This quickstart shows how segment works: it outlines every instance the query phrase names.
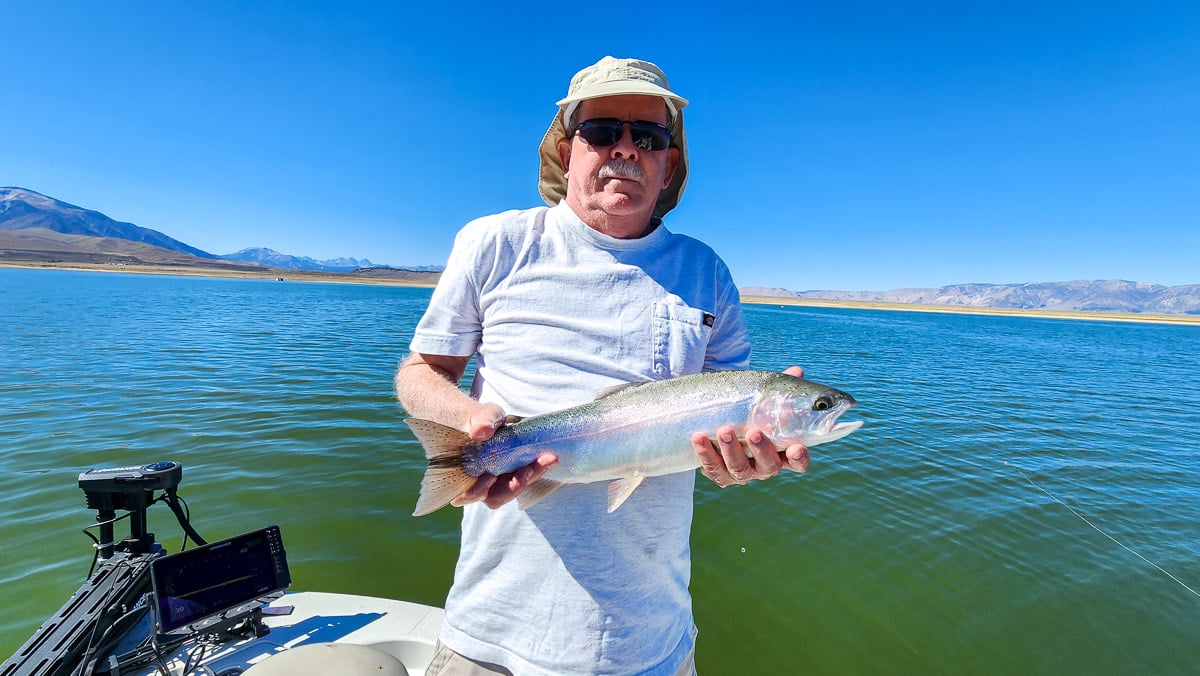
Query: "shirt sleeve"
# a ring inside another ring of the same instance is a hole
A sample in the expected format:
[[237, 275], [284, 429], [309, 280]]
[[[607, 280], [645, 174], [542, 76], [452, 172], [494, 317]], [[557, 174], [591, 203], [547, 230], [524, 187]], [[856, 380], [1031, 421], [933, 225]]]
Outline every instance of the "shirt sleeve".
[[719, 263], [722, 279], [712, 333], [705, 356], [704, 371], [730, 370], [743, 370], [748, 368], [751, 348], [740, 300], [740, 295], [728, 270], [723, 263]]
[[464, 357], [473, 355], [479, 346], [482, 332], [482, 314], [480, 310], [480, 296], [477, 277], [482, 249], [479, 245], [478, 229], [469, 225], [458, 233], [446, 266], [432, 295], [428, 308], [416, 327], [410, 346], [411, 351], [429, 354]]

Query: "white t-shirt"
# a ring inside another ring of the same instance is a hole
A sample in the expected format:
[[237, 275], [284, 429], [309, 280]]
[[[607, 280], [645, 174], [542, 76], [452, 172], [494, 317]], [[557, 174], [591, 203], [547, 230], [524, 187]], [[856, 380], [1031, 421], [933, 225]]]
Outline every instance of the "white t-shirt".
[[[635, 241], [610, 238], [585, 225], [564, 202], [555, 207], [506, 212], [472, 221], [458, 234], [450, 259], [410, 346], [417, 353], [477, 357], [472, 396], [519, 416], [539, 414], [591, 401], [600, 390], [614, 385], [716, 370], [747, 368], [750, 350], [736, 288], [724, 263], [704, 243], [659, 227]], [[686, 472], [647, 479], [616, 512], [606, 514], [607, 486], [603, 483], [568, 485], [525, 512], [514, 502], [494, 511], [477, 503], [464, 508], [461, 550], [440, 639], [454, 650], [473, 659], [500, 664], [519, 674], [618, 673], [674, 673], [693, 646], [689, 541], [695, 473]]]

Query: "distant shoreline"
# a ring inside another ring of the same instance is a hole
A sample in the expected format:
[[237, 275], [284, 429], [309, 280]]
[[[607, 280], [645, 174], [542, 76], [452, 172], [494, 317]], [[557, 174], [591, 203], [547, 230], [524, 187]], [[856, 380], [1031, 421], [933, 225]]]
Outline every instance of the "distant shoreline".
[[381, 277], [357, 276], [347, 273], [262, 268], [261, 270], [242, 268], [208, 268], [183, 265], [153, 264], [103, 264], [68, 262], [54, 263], [16, 261], [0, 261], [0, 267], [29, 269], [68, 270], [107, 273], [119, 273], [242, 279], [253, 279], [310, 282], [324, 282], [375, 285], [420, 287], [432, 288], [437, 284], [421, 280], [415, 280]]
[[838, 308], [933, 313], [962, 314], [1102, 321], [1189, 325], [1200, 326], [1200, 315], [1179, 315], [1152, 313], [1131, 313], [1030, 309], [1002, 308], [975, 306], [917, 304], [867, 301], [853, 301], [806, 299], [787, 297], [753, 296], [742, 296], [742, 302], [746, 304]]
[[[741, 298], [744, 304], [934, 313], [965, 314], [1102, 321], [1200, 326], [1200, 315], [1185, 315], [1000, 308], [986, 307], [808, 299], [748, 295]], [[437, 284], [428, 281], [358, 276], [342, 273], [296, 270], [269, 269], [257, 270], [207, 268], [186, 266], [129, 264], [123, 265], [76, 263], [52, 263], [9, 261], [0, 261], [0, 267], [14, 268], [207, 277], [239, 279], [253, 279], [335, 283], [432, 288]]]

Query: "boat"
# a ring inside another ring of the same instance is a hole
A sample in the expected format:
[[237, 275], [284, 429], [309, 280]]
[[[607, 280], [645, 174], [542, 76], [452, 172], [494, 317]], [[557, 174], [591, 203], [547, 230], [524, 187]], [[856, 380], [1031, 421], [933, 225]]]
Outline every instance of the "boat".
[[[422, 676], [431, 661], [444, 614], [441, 608], [400, 600], [314, 591], [293, 591], [280, 527], [271, 525], [216, 542], [207, 543], [191, 525], [188, 511], [177, 491], [184, 470], [178, 462], [164, 461], [138, 466], [88, 469], [77, 477], [90, 509], [97, 511], [96, 523], [84, 530], [96, 540], [96, 558], [85, 582], [0, 668], [0, 676], [302, 676], [306, 674], [398, 676]], [[147, 529], [147, 509], [165, 502], [184, 531], [184, 550], [168, 554]], [[127, 519], [130, 535], [115, 543], [115, 524]]]

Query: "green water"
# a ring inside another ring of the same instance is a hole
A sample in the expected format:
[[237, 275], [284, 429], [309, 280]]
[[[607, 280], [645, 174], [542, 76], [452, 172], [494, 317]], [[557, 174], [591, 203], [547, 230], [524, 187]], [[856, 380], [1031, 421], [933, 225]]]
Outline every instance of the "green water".
[[[757, 368], [803, 364], [811, 377], [852, 392], [862, 404], [846, 418], [866, 420], [865, 427], [842, 441], [815, 449], [810, 473], [722, 491], [701, 481], [693, 533], [693, 590], [699, 635], [698, 664], [704, 673], [1060, 674], [1197, 673], [1200, 669], [1200, 594], [1200, 552], [1200, 329], [1139, 324], [748, 306]], [[410, 518], [424, 462], [391, 395], [391, 377], [430, 293], [417, 289], [0, 269], [0, 543], [0, 654], [9, 655], [82, 582], [91, 559], [90, 541], [78, 531], [93, 520], [74, 481], [86, 468], [175, 460], [186, 466], [182, 490], [200, 534], [213, 540], [276, 522], [282, 529], [296, 589], [348, 592], [440, 604], [450, 583], [457, 546], [457, 511]], [[166, 508], [151, 509], [150, 528], [172, 550], [182, 535]]]

